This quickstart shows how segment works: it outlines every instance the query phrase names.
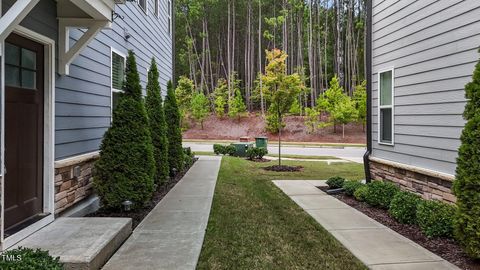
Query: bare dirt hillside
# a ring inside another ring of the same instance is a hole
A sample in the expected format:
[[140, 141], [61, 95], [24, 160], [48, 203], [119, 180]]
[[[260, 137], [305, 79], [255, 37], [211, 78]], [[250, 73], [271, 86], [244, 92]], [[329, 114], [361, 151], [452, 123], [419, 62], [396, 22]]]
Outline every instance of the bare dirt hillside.
[[[233, 120], [229, 118], [224, 118], [220, 119], [214, 116], [210, 116], [204, 123], [204, 130], [200, 125], [190, 121], [188, 130], [184, 131], [183, 136], [186, 139], [230, 140], [237, 140], [243, 136], [248, 136], [253, 138], [257, 136], [266, 136], [271, 140], [277, 140], [278, 137], [265, 131], [265, 123], [262, 117], [252, 113], [248, 117], [244, 117], [239, 120]], [[337, 133], [334, 133], [334, 127], [329, 127], [318, 131], [314, 134], [308, 134], [304, 124], [303, 117], [297, 116], [288, 116], [286, 119], [286, 126], [282, 134], [282, 140], [293, 142], [307, 142], [330, 143], [366, 143], [366, 136], [361, 125], [357, 124], [350, 124], [345, 127], [345, 138], [342, 140], [342, 131], [341, 126], [337, 126]]]

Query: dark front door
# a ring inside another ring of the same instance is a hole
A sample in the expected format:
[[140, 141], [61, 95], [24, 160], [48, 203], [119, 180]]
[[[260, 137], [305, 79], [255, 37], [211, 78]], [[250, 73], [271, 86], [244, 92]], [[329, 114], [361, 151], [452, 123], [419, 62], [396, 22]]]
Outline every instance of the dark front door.
[[12, 33], [5, 41], [5, 170], [5, 230], [27, 222], [43, 212], [43, 156], [44, 72], [44, 46], [33, 41]]

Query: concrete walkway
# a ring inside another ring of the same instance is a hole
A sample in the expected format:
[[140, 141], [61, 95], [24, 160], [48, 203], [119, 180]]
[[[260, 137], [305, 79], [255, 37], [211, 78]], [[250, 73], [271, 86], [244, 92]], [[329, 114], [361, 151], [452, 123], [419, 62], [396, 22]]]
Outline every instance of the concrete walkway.
[[316, 186], [325, 185], [324, 181], [278, 180], [273, 182], [278, 187], [317, 221], [359, 259], [371, 269], [400, 270], [424, 270], [431, 269], [442, 270], [458, 268], [410, 240], [404, 237], [337, 199], [319, 190]]
[[139, 225], [134, 231], [131, 236], [105, 266], [105, 270], [140, 269], [144, 270], [151, 269], [195, 269], [202, 246], [211, 206], [216, 182], [222, 158], [216, 157], [201, 157], [183, 178], [165, 197]]

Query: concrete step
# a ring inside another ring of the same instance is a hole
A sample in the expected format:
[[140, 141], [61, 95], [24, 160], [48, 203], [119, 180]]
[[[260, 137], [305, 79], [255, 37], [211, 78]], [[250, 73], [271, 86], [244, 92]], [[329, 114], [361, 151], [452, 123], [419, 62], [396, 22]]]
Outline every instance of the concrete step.
[[96, 270], [101, 268], [129, 236], [132, 231], [132, 222], [130, 218], [98, 218], [90, 217], [88, 218], [59, 218], [50, 224], [38, 231], [19, 243], [13, 248], [21, 246], [35, 249], [38, 248], [49, 251], [50, 255], [54, 257], [59, 257], [67, 270]]

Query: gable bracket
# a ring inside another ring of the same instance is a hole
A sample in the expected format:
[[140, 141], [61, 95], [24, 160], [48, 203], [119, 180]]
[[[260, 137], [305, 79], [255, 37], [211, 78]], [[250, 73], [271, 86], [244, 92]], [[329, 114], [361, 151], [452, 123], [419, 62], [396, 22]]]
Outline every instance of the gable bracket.
[[[59, 68], [58, 72], [62, 75], [69, 75], [69, 66], [71, 63], [80, 53], [96, 36], [103, 28], [110, 26], [111, 22], [109, 21], [86, 19], [81, 19], [59, 18]], [[70, 37], [69, 32], [70, 28], [77, 28], [88, 29], [82, 36], [73, 46], [70, 46]]]

